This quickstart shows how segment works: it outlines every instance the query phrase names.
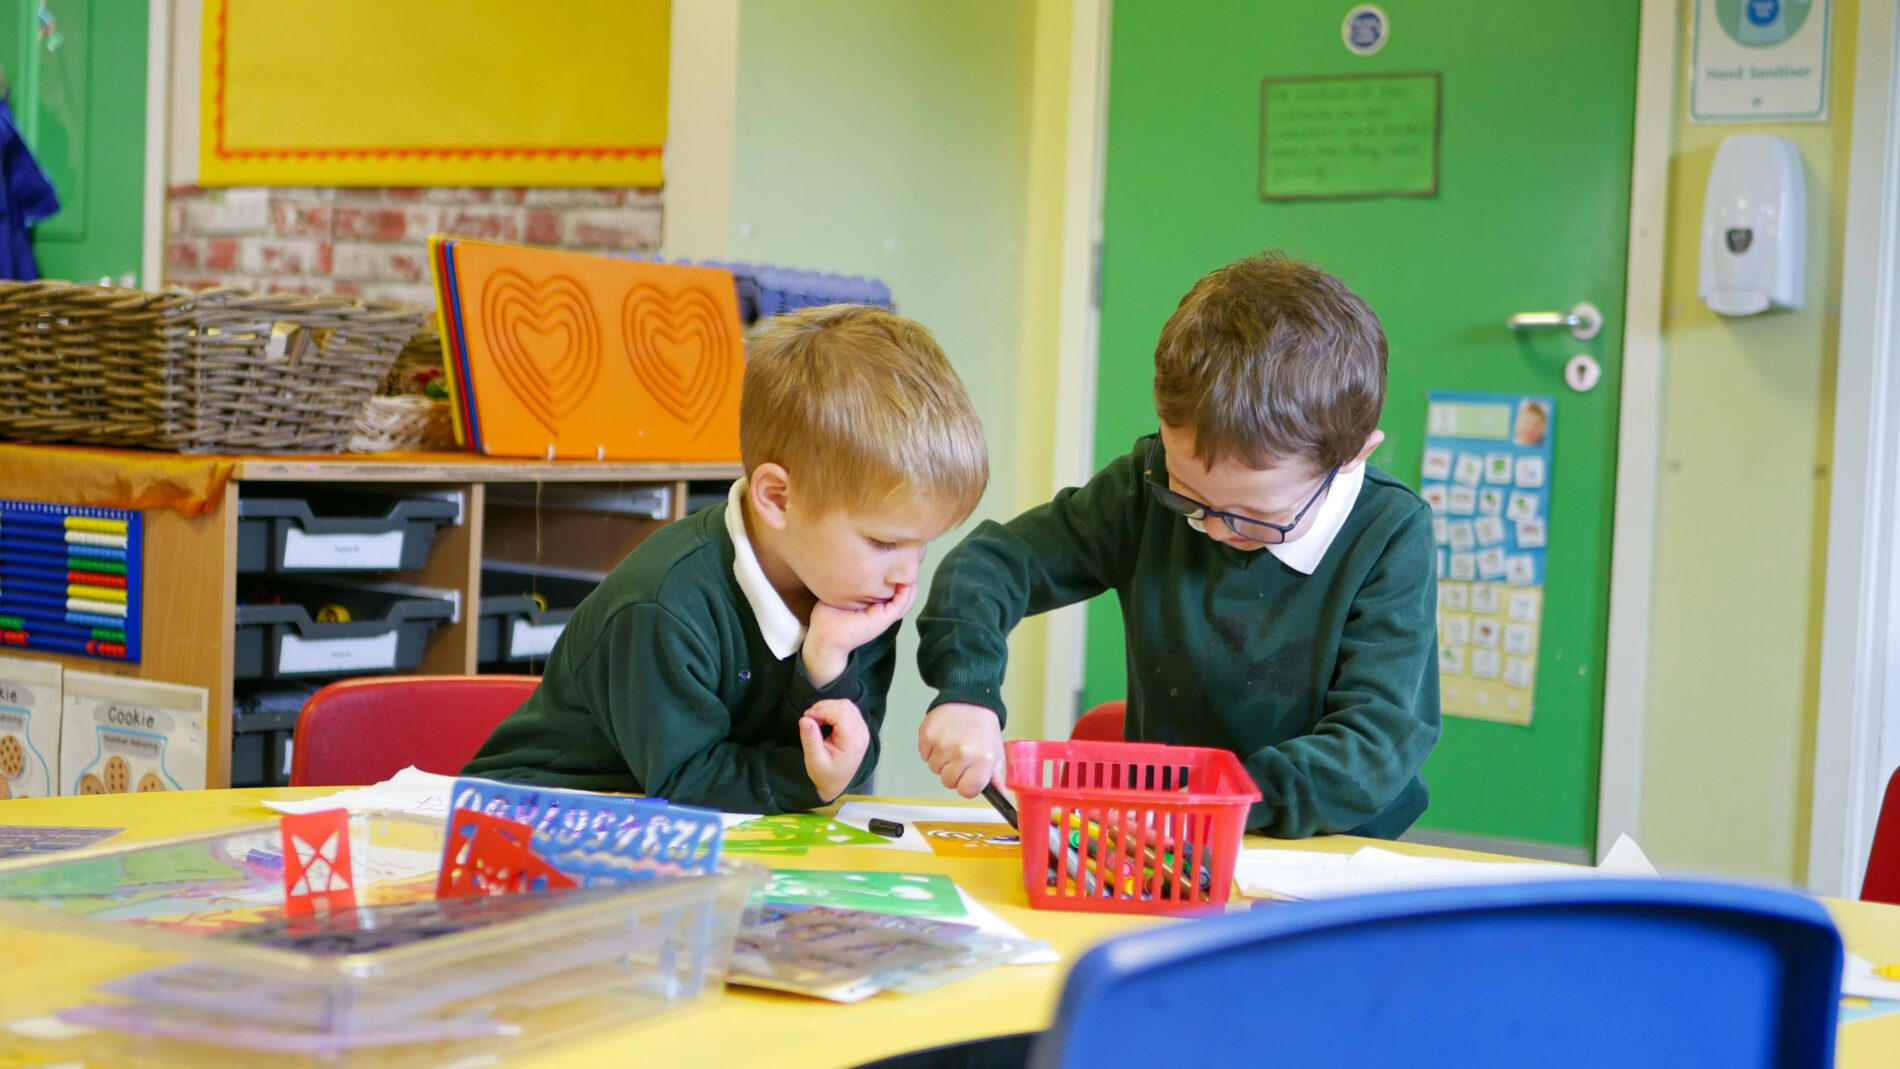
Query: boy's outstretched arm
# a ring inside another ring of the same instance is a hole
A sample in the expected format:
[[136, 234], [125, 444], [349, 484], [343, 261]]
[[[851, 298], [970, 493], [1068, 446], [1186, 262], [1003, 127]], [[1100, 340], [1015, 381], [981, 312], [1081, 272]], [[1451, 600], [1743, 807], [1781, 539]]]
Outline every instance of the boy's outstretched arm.
[[1354, 599], [1345, 624], [1333, 678], [1324, 699], [1325, 713], [1312, 732], [1241, 757], [1264, 797], [1250, 812], [1248, 828], [1274, 837], [1293, 838], [1358, 830], [1394, 802], [1421, 768], [1440, 735], [1436, 630], [1435, 553], [1428, 510], [1422, 509], [1398, 527]]
[[[728, 811], [774, 813], [814, 809], [828, 803], [807, 772], [805, 748], [800, 742], [741, 744], [730, 741], [732, 716], [715, 689], [725, 667], [699, 637], [663, 606], [648, 603], [630, 606], [618, 613], [589, 657], [589, 662], [579, 672], [586, 703], [648, 793], [683, 804], [714, 806]], [[857, 786], [867, 780], [878, 756], [877, 740], [895, 660], [895, 641], [881, 641], [855, 651], [842, 675], [823, 688], [814, 687], [802, 662], [779, 715], [785, 724], [795, 726], [807, 711], [824, 700], [841, 699], [855, 704], [870, 735], [864, 757], [850, 783]]]
[[[920, 623], [919, 668], [924, 681], [938, 692], [919, 732], [919, 753], [947, 786], [973, 798], [996, 775], [1002, 758], [1000, 729], [1006, 713], [1000, 693], [1008, 658], [1007, 635], [1024, 616], [1085, 600], [1122, 583], [1131, 572], [1146, 494], [1132, 455], [1117, 458], [1082, 487], [1060, 490], [1053, 499], [1004, 524], [986, 521], [947, 555], [937, 572]], [[978, 714], [980, 709], [995, 713], [993, 720]]]

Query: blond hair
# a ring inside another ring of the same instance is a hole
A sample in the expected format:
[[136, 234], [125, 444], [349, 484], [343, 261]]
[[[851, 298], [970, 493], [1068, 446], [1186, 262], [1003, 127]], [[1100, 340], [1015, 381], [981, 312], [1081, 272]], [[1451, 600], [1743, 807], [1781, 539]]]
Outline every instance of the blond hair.
[[1301, 457], [1322, 470], [1342, 465], [1356, 457], [1378, 425], [1386, 394], [1387, 341], [1374, 311], [1340, 280], [1313, 265], [1270, 253], [1238, 260], [1198, 280], [1164, 327], [1156, 350], [1154, 392], [1160, 421], [1191, 435], [1196, 456], [1209, 467], [1228, 455], [1261, 470]]
[[821, 514], [836, 509], [859, 511], [886, 504], [903, 492], [921, 495], [954, 526], [974, 511], [988, 480], [987, 453], [980, 418], [953, 368], [929, 332], [918, 323], [878, 308], [850, 304], [802, 309], [776, 318], [749, 343], [740, 413], [740, 445], [747, 476], [760, 464], [777, 463], [792, 475], [799, 499]]

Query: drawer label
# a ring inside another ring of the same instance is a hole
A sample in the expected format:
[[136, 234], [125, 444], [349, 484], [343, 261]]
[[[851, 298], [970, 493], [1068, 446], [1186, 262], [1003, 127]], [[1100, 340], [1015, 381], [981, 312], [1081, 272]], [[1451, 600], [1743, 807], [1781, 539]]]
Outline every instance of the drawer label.
[[549, 653], [565, 627], [565, 623], [535, 625], [523, 620], [515, 620], [512, 626], [509, 655], [513, 657], [543, 657]]
[[399, 634], [396, 629], [383, 634], [362, 638], [306, 639], [296, 635], [283, 635], [279, 653], [279, 673], [284, 674], [323, 672], [350, 669], [390, 669], [395, 667]]
[[282, 567], [289, 569], [395, 569], [400, 567], [404, 532], [399, 530], [375, 534], [312, 534], [293, 528], [286, 532]]

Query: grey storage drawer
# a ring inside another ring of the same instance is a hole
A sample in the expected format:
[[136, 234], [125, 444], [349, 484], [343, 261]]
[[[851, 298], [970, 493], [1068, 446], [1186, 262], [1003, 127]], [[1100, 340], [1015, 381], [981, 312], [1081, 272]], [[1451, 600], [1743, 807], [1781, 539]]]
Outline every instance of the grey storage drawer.
[[[241, 600], [236, 610], [234, 674], [235, 680], [320, 676], [345, 676], [414, 671], [419, 666], [428, 633], [439, 624], [455, 619], [457, 608], [454, 599], [389, 587], [366, 587], [337, 583], [274, 581], [269, 590], [281, 603]], [[318, 622], [323, 606], [339, 606], [348, 613], [348, 622]]]
[[233, 787], [274, 787], [288, 784], [293, 730], [298, 713], [294, 712], [250, 713], [234, 716], [230, 778]]
[[241, 573], [414, 570], [423, 567], [438, 527], [456, 520], [461, 509], [456, 501], [433, 498], [314, 492], [295, 496], [241, 496], [238, 503], [239, 526], [237, 571]]
[[232, 728], [231, 780], [234, 787], [283, 786], [289, 782], [293, 730], [303, 705], [324, 683], [319, 679], [310, 679], [285, 683], [247, 683], [239, 686], [234, 697]]
[[[547, 575], [532, 570], [490, 566], [483, 568], [478, 620], [478, 664], [518, 664], [545, 660], [576, 607], [598, 584], [599, 580]], [[543, 601], [534, 600], [537, 593]]]

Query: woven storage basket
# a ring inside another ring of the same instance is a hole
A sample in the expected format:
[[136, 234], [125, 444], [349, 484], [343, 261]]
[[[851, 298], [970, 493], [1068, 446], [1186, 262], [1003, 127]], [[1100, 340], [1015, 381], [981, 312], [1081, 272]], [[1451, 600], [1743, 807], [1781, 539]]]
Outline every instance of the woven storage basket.
[[452, 450], [455, 445], [449, 401], [427, 397], [416, 380], [417, 373], [432, 369], [440, 372], [443, 365], [439, 333], [432, 323], [427, 323], [411, 337], [386, 373], [377, 396], [369, 398], [354, 419], [354, 430], [345, 448], [351, 453], [428, 450]]
[[431, 316], [409, 338], [384, 377], [379, 392], [384, 395], [395, 396], [420, 393], [421, 388], [415, 381], [416, 373], [432, 369], [439, 372], [445, 367], [439, 332]]
[[346, 446], [347, 452], [370, 453], [393, 451], [437, 451], [454, 448], [453, 428], [447, 402], [422, 396], [380, 396], [370, 398], [356, 416], [353, 432]]
[[0, 437], [31, 441], [136, 446], [183, 451], [334, 452], [346, 445], [358, 412], [423, 319], [420, 309], [329, 297], [262, 296], [235, 289], [154, 292], [51, 281], [0, 283]]

